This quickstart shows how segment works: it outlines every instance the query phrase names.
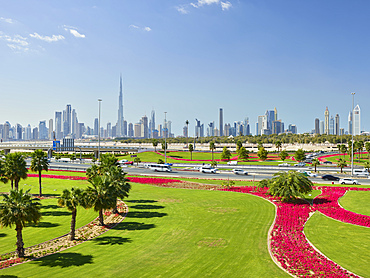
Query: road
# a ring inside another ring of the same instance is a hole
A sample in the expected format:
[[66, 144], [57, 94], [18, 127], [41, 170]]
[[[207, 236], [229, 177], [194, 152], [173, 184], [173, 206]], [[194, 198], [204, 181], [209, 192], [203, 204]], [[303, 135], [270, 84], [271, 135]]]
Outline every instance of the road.
[[[183, 168], [172, 168], [173, 171], [169, 173], [165, 172], [154, 172], [146, 168], [139, 164], [139, 167], [133, 166], [123, 167], [124, 171], [132, 175], [164, 176], [175, 178], [185, 177], [188, 178], [200, 178], [223, 179], [254, 180], [258, 181], [267, 178], [273, 177], [273, 174], [280, 171], [297, 170], [307, 170], [314, 171], [309, 167], [288, 167], [266, 166], [240, 166], [234, 167], [223, 165], [218, 166], [219, 170], [217, 174], [211, 174], [201, 173], [193, 168], [202, 166], [201, 165], [187, 164], [174, 165], [177, 167], [187, 167], [188, 171]], [[92, 166], [89, 164], [83, 164], [67, 162], [51, 162], [49, 168], [52, 169], [78, 170], [82, 171]], [[324, 181], [321, 179], [321, 175], [326, 174], [332, 174], [339, 177], [344, 177], [349, 175], [341, 174], [337, 174], [338, 168], [334, 167], [318, 167], [317, 169], [320, 173], [318, 178], [309, 178], [313, 183], [328, 184], [332, 184], [332, 181]], [[236, 175], [226, 169], [230, 169], [233, 168], [241, 168], [248, 171], [248, 175]], [[366, 185], [370, 185], [370, 179], [356, 177], [360, 184]]]

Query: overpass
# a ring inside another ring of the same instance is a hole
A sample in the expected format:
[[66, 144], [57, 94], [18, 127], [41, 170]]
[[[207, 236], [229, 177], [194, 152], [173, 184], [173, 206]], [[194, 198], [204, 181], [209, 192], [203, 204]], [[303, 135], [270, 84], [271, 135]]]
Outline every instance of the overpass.
[[[48, 152], [49, 158], [53, 150], [53, 146], [52, 141], [49, 143], [45, 143], [19, 142], [9, 143], [11, 142], [0, 143], [0, 150], [4, 150], [5, 154], [9, 153], [12, 150], [16, 150], [33, 151], [38, 149], [43, 150]], [[144, 148], [134, 147], [118, 146], [112, 145], [114, 146], [102, 144], [100, 147], [100, 152], [111, 152], [136, 153], [144, 150]], [[99, 148], [98, 143], [94, 144], [88, 143], [90, 144], [84, 144], [74, 145], [74, 150], [69, 147], [65, 148], [61, 147], [59, 151], [71, 151], [90, 152], [94, 152], [96, 156]]]

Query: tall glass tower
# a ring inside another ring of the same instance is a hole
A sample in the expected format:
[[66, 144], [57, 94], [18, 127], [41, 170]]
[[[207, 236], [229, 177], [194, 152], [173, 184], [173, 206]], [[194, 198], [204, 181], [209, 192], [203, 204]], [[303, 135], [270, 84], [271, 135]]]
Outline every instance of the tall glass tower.
[[120, 76], [120, 85], [119, 100], [118, 113], [118, 117], [116, 131], [116, 136], [124, 136], [123, 131], [124, 130], [123, 125], [124, 120], [123, 115], [123, 100], [122, 83], [122, 76]]

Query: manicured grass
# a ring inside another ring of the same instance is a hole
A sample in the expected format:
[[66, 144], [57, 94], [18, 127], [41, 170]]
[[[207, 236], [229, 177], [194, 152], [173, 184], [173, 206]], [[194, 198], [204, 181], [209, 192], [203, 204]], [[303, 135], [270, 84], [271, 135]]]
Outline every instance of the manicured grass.
[[[70, 230], [71, 213], [67, 209], [58, 207], [57, 204], [57, 199], [47, 199], [41, 200], [42, 206], [41, 213], [42, 211], [42, 218], [38, 225], [34, 225], [24, 228], [23, 233], [24, 246], [27, 247], [58, 237], [69, 232]], [[10, 228], [2, 228], [0, 231], [0, 254], [15, 251], [16, 236], [15, 227]], [[77, 214], [76, 228], [83, 226], [91, 221], [99, 215], [91, 209], [87, 210], [83, 208], [79, 208]]]
[[[72, 186], [76, 187], [85, 188], [89, 183], [85, 180], [63, 180], [48, 178], [42, 178], [42, 193], [45, 195], [60, 195], [65, 188], [71, 188]], [[38, 178], [28, 177], [28, 178], [19, 182], [19, 188], [25, 190], [31, 189], [30, 194], [39, 194], [39, 189]], [[6, 184], [0, 182], [0, 192], [9, 192], [11, 187], [10, 182]]]
[[12, 275], [20, 277], [96, 277], [260, 277], [289, 277], [272, 262], [267, 249], [267, 233], [274, 217], [275, 209], [273, 205], [263, 199], [246, 194], [229, 192], [165, 188], [134, 184], [129, 199], [125, 200], [130, 208], [127, 218], [117, 227], [92, 241], [87, 242], [63, 252], [32, 262], [0, 271], [2, 275]]
[[347, 269], [363, 277], [370, 277], [369, 258], [370, 234], [369, 228], [357, 226], [340, 222], [329, 218], [317, 212], [309, 219], [306, 225], [304, 231], [309, 240], [322, 252], [332, 260]]
[[357, 213], [370, 216], [370, 191], [348, 191], [339, 201], [340, 205], [341, 205], [347, 210]]

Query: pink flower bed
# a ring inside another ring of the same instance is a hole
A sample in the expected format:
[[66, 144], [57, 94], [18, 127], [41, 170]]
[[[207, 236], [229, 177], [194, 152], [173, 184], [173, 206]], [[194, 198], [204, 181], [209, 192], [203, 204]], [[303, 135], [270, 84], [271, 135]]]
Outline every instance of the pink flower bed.
[[[343, 188], [327, 187], [323, 188], [324, 194], [327, 197], [331, 195], [336, 196], [330, 199], [330, 203], [334, 209], [330, 210], [326, 209], [326, 201], [323, 207], [320, 201], [311, 207], [308, 203], [291, 204], [279, 202], [277, 198], [266, 195], [267, 189], [258, 190], [254, 187], [235, 187], [228, 189], [221, 189], [225, 191], [232, 191], [253, 194], [275, 202], [277, 209], [275, 222], [270, 235], [270, 242], [271, 252], [276, 261], [288, 272], [297, 277], [359, 277], [344, 269], [340, 266], [319, 253], [309, 244], [303, 232], [304, 226], [309, 217], [310, 213], [316, 210], [321, 210], [332, 213], [336, 210], [340, 210], [341, 221], [345, 221], [349, 220], [358, 224], [367, 225], [367, 219], [357, 218], [354, 214], [339, 207], [332, 205], [350, 188]], [[369, 190], [367, 189], [356, 189], [353, 190]]]
[[[171, 183], [177, 183], [182, 182], [182, 181], [174, 179], [151, 178], [145, 177], [128, 177], [129, 181], [135, 183], [149, 184], [156, 185], [161, 185]], [[44, 178], [66, 179], [71, 180], [87, 180], [87, 177], [72, 176], [58, 175], [52, 175], [42, 174], [41, 177]], [[38, 174], [27, 174], [28, 177], [38, 177]]]
[[316, 188], [322, 190], [322, 194], [314, 199], [314, 207], [319, 211], [325, 215], [340, 221], [357, 225], [368, 227], [370, 227], [370, 216], [358, 214], [344, 209], [339, 205], [338, 200], [349, 190], [366, 191], [370, 191], [370, 188], [359, 188], [337, 187], [320, 187]]
[[[87, 177], [74, 176], [58, 175], [54, 175], [42, 174], [41, 177], [44, 178], [51, 178], [60, 179], [77, 180], [87, 180]], [[38, 174], [27, 174], [28, 177], [38, 177]]]

